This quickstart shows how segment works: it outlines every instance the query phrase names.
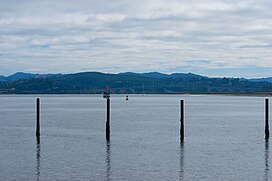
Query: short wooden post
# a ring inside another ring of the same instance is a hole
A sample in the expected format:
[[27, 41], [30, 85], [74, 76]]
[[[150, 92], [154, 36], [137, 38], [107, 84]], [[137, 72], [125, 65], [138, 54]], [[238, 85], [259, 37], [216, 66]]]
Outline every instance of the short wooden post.
[[110, 98], [107, 98], [107, 115], [106, 130], [106, 140], [109, 141], [110, 139]]
[[36, 137], [39, 138], [40, 136], [40, 100], [38, 97], [36, 100]]
[[265, 99], [265, 139], [269, 139], [269, 133], [270, 135], [269, 130], [269, 99]]
[[180, 139], [183, 143], [184, 139], [184, 100], [180, 100], [180, 115], [181, 113], [180, 118]]

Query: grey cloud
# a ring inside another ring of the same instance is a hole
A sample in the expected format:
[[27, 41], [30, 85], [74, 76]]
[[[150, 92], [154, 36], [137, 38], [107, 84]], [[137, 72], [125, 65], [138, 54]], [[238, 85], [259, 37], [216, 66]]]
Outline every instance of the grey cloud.
[[238, 47], [240, 48], [248, 48], [252, 49], [259, 48], [272, 48], [272, 44], [266, 44], [264, 45], [246, 45]]
[[250, 65], [261, 66], [272, 66], [270, 46], [272, 42], [272, 24], [269, 20], [272, 16], [271, 10], [272, 4], [265, 0], [258, 1], [253, 0], [241, 1], [228, 0], [222, 1], [209, 0], [205, 1], [197, 0], [188, 1], [146, 0], [133, 1], [129, 0], [118, 0], [114, 1], [102, 0], [86, 0], [72, 1], [62, 0], [56, 1], [13, 0], [6, 2], [0, 2], [0, 51], [6, 56], [1, 56], [1, 66], [0, 71], [11, 72], [16, 69], [20, 71], [29, 70], [38, 70], [42, 72], [66, 72], [86, 70], [125, 71], [169, 71], [174, 70], [178, 67], [209, 68], [224, 68], [246, 67]]

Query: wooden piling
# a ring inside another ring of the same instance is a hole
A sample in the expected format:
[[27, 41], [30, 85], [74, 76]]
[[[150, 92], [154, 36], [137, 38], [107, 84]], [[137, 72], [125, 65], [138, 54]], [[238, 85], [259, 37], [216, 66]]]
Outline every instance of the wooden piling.
[[40, 100], [38, 97], [36, 100], [36, 137], [39, 138], [40, 136]]
[[106, 130], [106, 140], [109, 141], [110, 139], [110, 98], [107, 98], [107, 115]]
[[182, 141], [183, 143], [184, 139], [184, 100], [180, 100], [180, 141]]
[[265, 139], [269, 139], [269, 133], [270, 135], [269, 130], [269, 99], [265, 99]]

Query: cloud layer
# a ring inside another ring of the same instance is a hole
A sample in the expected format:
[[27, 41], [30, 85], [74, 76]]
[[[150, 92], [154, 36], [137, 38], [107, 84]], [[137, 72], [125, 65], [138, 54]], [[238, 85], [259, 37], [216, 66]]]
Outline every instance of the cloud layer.
[[[228, 0], [194, 0], [188, 1], [170, 0], [116, 0], [112, 1], [106, 0], [84, 0], [74, 1], [60, 0], [56, 1], [50, 0], [44, 1], [24, 0], [0, 1], [0, 74], [8, 74], [21, 71], [44, 73], [51, 72], [68, 72], [91, 71], [115, 72], [132, 71], [138, 72], [153, 71], [159, 71], [167, 73], [174, 72], [204, 72], [208, 75], [220, 75], [215, 70], [249, 69], [245, 76], [268, 76], [267, 72], [255, 72], [261, 68], [272, 69], [272, 24], [271, 20], [272, 16], [272, 2], [265, 0], [244, 0], [240, 1]], [[227, 71], [223, 71], [226, 75], [231, 76]]]

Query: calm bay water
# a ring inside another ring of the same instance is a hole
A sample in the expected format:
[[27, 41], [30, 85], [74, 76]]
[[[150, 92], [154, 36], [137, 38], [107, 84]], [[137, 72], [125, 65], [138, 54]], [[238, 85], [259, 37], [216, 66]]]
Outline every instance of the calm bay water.
[[[38, 95], [41, 99], [41, 133], [40, 144], [37, 143], [35, 135], [35, 99], [37, 95], [0, 96], [0, 180], [151, 180], [272, 180], [271, 166], [272, 162], [271, 140], [267, 142], [264, 139], [264, 97], [215, 96], [163, 95], [131, 95], [129, 101], [125, 101], [125, 96], [111, 96], [111, 140], [108, 144], [105, 139], [106, 101], [99, 95]], [[185, 99], [185, 141], [182, 145], [179, 140], [179, 99]]]

